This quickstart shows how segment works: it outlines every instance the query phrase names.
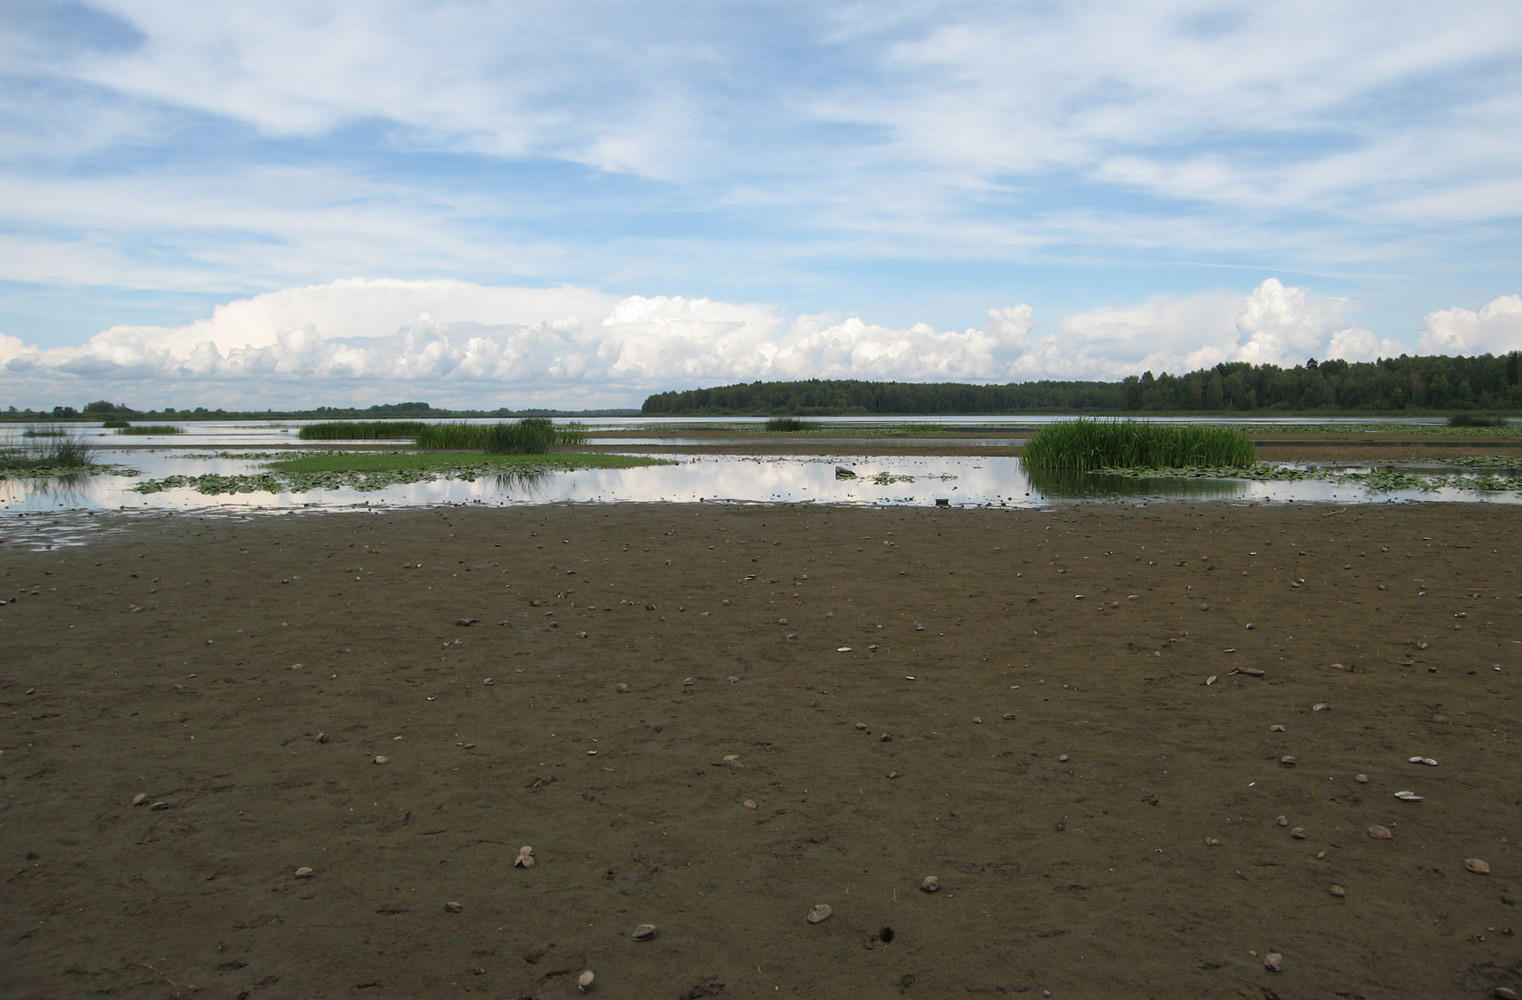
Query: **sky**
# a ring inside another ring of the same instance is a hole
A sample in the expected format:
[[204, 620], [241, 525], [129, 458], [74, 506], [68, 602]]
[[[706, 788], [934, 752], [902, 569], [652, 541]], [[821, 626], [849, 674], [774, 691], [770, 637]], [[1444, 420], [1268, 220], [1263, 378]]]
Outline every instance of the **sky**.
[[556, 0], [260, 0], [5, 0], [0, 5], [0, 406], [49, 408], [106, 399], [135, 407], [286, 408], [421, 400], [444, 407], [637, 407], [650, 392], [768, 379], [831, 378], [1003, 382], [1187, 371], [1231, 360], [1291, 365], [1311, 359], [1522, 350], [1522, 7], [1513, 0], [1322, 0], [1091, 2], [1080, 0]]

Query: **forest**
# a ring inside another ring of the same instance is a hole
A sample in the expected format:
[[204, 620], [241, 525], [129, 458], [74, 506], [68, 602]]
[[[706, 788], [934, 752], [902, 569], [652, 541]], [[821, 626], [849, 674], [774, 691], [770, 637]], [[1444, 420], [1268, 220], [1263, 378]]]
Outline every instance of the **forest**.
[[1181, 375], [1143, 373], [1117, 382], [1081, 381], [1042, 381], [991, 385], [958, 383], [913, 383], [830, 380], [751, 383], [654, 394], [645, 400], [643, 415], [778, 415], [965, 414], [1141, 412], [1406, 412], [1522, 409], [1522, 350], [1497, 357], [1404, 356], [1372, 362], [1310, 361], [1289, 368], [1233, 361]]

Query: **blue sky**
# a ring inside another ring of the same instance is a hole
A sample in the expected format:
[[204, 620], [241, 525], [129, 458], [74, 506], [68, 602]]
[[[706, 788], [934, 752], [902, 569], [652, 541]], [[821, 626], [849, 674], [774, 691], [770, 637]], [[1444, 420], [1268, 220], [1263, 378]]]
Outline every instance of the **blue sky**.
[[1522, 10], [1513, 2], [870, 2], [428, 2], [360, 0], [209, 4], [187, 0], [9, 0], [0, 6], [0, 405], [49, 406], [107, 398], [135, 405], [299, 406], [418, 399], [452, 406], [635, 406], [651, 391], [765, 378], [840, 377], [1009, 381], [1187, 370], [1233, 359], [1293, 365], [1310, 357], [1502, 352], [1522, 345]]

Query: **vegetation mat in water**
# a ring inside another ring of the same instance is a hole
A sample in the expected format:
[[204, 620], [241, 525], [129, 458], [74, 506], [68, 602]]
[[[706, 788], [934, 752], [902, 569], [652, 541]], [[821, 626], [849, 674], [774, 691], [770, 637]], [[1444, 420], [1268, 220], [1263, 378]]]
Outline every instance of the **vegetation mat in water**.
[[1028, 467], [1046, 469], [1095, 469], [1182, 468], [1198, 466], [1249, 467], [1256, 461], [1252, 440], [1237, 429], [1215, 425], [1173, 425], [1080, 419], [1047, 425], [1030, 440], [1022, 458]]
[[475, 454], [359, 453], [322, 453], [271, 462], [261, 472], [235, 475], [208, 474], [195, 476], [178, 475], [142, 481], [131, 488], [136, 492], [149, 494], [171, 489], [191, 489], [206, 495], [261, 492], [300, 493], [315, 489], [350, 489], [368, 492], [396, 485], [444, 479], [472, 481], [482, 476], [507, 475], [527, 478], [553, 472], [592, 468], [624, 468], [671, 463], [656, 459], [612, 454], [566, 454], [523, 456], [490, 456]]
[[316, 423], [302, 426], [297, 433], [300, 440], [366, 440], [389, 439], [414, 439], [421, 433], [425, 425], [422, 421], [407, 421], [385, 420], [379, 421], [345, 420]]

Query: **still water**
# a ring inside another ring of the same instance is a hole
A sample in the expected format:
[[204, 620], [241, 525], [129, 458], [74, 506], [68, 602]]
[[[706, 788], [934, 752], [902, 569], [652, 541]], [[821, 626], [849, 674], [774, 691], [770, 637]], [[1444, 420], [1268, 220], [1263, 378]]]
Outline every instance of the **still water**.
[[[534, 477], [500, 476], [394, 485], [378, 490], [326, 489], [297, 493], [251, 493], [209, 496], [185, 488], [144, 495], [131, 489], [144, 478], [213, 473], [230, 475], [254, 472], [270, 453], [300, 450], [299, 421], [184, 422], [184, 434], [125, 438], [100, 427], [77, 427], [76, 433], [99, 450], [97, 460], [135, 471], [44, 480], [0, 479], [0, 539], [15, 536], [25, 522], [68, 521], [75, 515], [109, 511], [229, 513], [462, 504], [491, 506], [573, 502], [596, 503], [643, 502], [798, 503], [947, 505], [961, 507], [1042, 507], [1095, 500], [1200, 499], [1246, 502], [1365, 502], [1471, 500], [1522, 503], [1518, 494], [1483, 495], [1459, 490], [1372, 492], [1359, 485], [1312, 481], [1263, 483], [1233, 480], [1141, 480], [1093, 475], [1028, 473], [1017, 458], [988, 456], [734, 455], [662, 453], [676, 464], [617, 470], [592, 469]], [[981, 418], [906, 418], [903, 423], [1027, 427], [1058, 418]], [[664, 424], [714, 423], [685, 419], [604, 418], [582, 421], [594, 442], [598, 431]], [[616, 442], [627, 453], [640, 454], [642, 438]], [[0, 430], [14, 445], [22, 428]], [[842, 477], [837, 469], [849, 469], [855, 477]]]

